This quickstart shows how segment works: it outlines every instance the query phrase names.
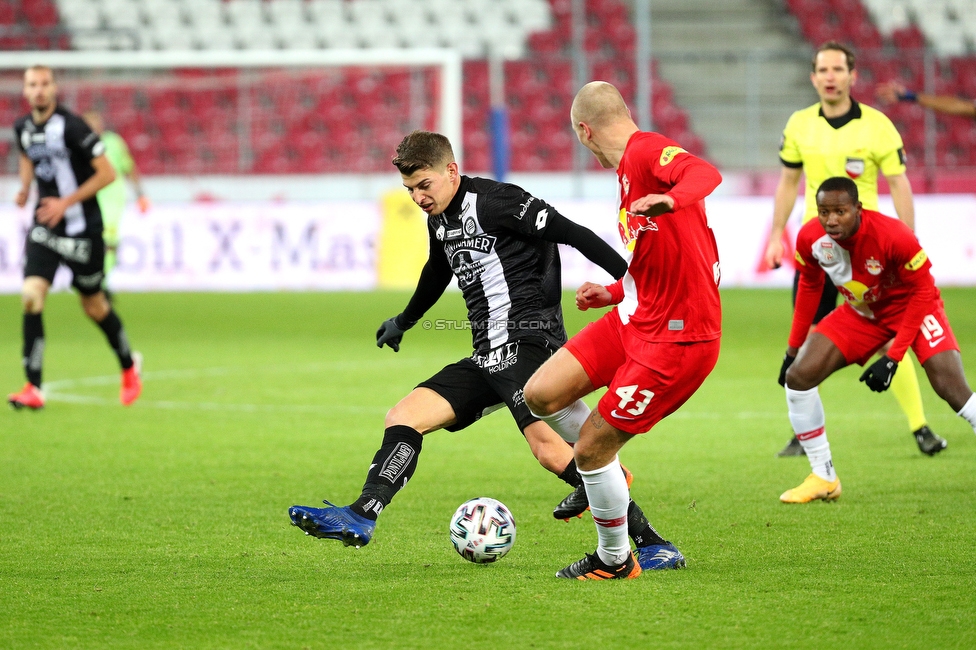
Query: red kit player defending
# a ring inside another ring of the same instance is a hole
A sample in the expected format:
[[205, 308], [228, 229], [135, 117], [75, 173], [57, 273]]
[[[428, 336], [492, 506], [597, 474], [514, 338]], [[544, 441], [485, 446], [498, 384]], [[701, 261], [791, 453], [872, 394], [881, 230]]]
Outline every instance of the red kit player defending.
[[[864, 364], [890, 339], [895, 338], [888, 352], [869, 367], [860, 377], [874, 392], [886, 391], [909, 346], [915, 353], [936, 393], [976, 429], [976, 397], [966, 381], [958, 345], [947, 320], [941, 298], [930, 271], [931, 263], [912, 231], [896, 219], [862, 208], [855, 183], [846, 177], [828, 178], [817, 190], [818, 219], [811, 219], [799, 231], [795, 253], [800, 276], [796, 305], [788, 346], [779, 381], [785, 386], [791, 424], [811, 463], [812, 472], [802, 484], [779, 497], [784, 503], [804, 503], [817, 499], [835, 499], [841, 494], [841, 483], [835, 471], [825, 431], [825, 417], [817, 386], [834, 372], [853, 363]], [[844, 297], [845, 302], [821, 321], [815, 332], [807, 336], [824, 281], [824, 273]]]
[[[581, 143], [595, 155], [604, 168], [616, 169], [620, 186], [620, 234], [631, 255], [626, 276], [609, 287], [586, 282], [576, 293], [577, 306], [582, 309], [618, 306], [577, 334], [536, 372], [525, 387], [525, 400], [535, 414], [551, 414], [601, 386], [609, 388], [582, 428], [574, 452], [598, 534], [598, 550], [558, 572], [556, 577], [581, 579], [635, 578], [648, 563], [635, 561], [627, 537], [628, 488], [617, 457], [618, 450], [637, 434], [647, 432], [660, 420], [677, 410], [700, 387], [718, 360], [721, 329], [721, 309], [718, 288], [720, 274], [716, 242], [707, 222], [703, 201], [722, 181], [715, 167], [685, 151], [677, 143], [659, 134], [639, 131], [616, 87], [604, 82], [590, 82], [579, 91], [572, 106], [573, 127]], [[683, 555], [669, 542], [658, 550], [659, 561], [650, 568], [676, 568], [684, 565]]]

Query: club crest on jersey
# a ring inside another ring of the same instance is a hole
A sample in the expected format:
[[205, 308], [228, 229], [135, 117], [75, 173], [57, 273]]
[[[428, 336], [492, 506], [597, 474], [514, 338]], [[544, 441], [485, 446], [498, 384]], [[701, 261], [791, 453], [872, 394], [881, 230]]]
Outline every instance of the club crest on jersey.
[[463, 227], [464, 235], [467, 237], [471, 237], [476, 233], [477, 229], [477, 224], [474, 218], [468, 218], [464, 220]]
[[442, 223], [435, 232], [435, 236], [438, 241], [443, 241], [445, 237], [446, 229]]
[[622, 177], [621, 182], [623, 193], [625, 197], [629, 195], [630, 187], [630, 182], [626, 174], [623, 174]]
[[846, 159], [845, 167], [845, 171], [851, 179], [856, 179], [862, 175], [865, 171], [865, 160], [858, 158], [849, 158]]
[[882, 272], [883, 268], [882, 264], [876, 259], [872, 257], [865, 261], [865, 265], [866, 271], [872, 275], [878, 276]]
[[821, 254], [819, 258], [822, 264], [830, 264], [835, 261], [836, 257], [833, 251], [833, 242], [822, 241], [820, 242]]
[[670, 146], [663, 149], [659, 162], [661, 167], [668, 165], [678, 154], [687, 152], [683, 148], [676, 146]]

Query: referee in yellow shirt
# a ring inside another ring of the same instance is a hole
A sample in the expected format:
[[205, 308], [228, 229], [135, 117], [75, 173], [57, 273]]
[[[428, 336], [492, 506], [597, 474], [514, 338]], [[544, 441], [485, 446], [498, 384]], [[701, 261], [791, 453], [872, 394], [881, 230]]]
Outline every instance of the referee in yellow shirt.
[[[825, 179], [837, 176], [847, 176], [856, 183], [863, 208], [878, 210], [877, 180], [879, 172], [886, 177], [898, 218], [914, 229], [914, 211], [912, 191], [906, 172], [903, 142], [891, 121], [880, 111], [855, 101], [849, 93], [856, 80], [855, 55], [849, 47], [836, 42], [827, 42], [819, 47], [812, 61], [811, 81], [820, 98], [819, 103], [793, 113], [784, 130], [780, 151], [782, 166], [780, 179], [775, 192], [773, 222], [765, 259], [770, 268], [778, 268], [782, 263], [784, 251], [783, 239], [786, 225], [797, 198], [801, 175], [806, 176], [804, 223], [817, 216], [816, 190]], [[933, 456], [946, 447], [946, 441], [931, 431], [927, 425], [914, 363], [900, 364], [891, 386], [920, 450]], [[835, 308], [838, 294], [835, 286], [827, 280], [814, 324]], [[787, 456], [804, 454], [795, 436], [778, 455]], [[798, 273], [794, 280], [794, 302], [796, 295]]]

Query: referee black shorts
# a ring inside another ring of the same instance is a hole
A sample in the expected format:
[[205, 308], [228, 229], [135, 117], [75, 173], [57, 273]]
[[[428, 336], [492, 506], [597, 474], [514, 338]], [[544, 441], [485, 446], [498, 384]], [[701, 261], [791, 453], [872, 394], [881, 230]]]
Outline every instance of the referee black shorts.
[[458, 431], [468, 427], [483, 416], [499, 408], [504, 404], [508, 407], [521, 431], [539, 419], [532, 415], [524, 401], [523, 390], [529, 378], [556, 350], [543, 339], [522, 339], [507, 343], [484, 354], [475, 354], [446, 367], [417, 386], [432, 390], [442, 397], [452, 406], [457, 422], [445, 428], [449, 431]]
[[49, 229], [39, 225], [33, 225], [27, 235], [25, 246], [25, 256], [24, 277], [38, 276], [52, 283], [58, 268], [62, 263], [69, 268], [73, 274], [72, 285], [82, 294], [88, 296], [101, 292], [104, 278], [104, 241], [100, 233], [96, 236], [86, 235], [79, 237], [71, 237], [53, 234]]

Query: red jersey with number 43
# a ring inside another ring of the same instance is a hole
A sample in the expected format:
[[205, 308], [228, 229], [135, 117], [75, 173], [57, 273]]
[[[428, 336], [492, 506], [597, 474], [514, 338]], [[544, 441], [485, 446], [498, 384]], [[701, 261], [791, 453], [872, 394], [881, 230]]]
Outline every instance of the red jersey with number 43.
[[[715, 340], [721, 336], [721, 306], [718, 289], [720, 271], [717, 246], [706, 217], [704, 200], [721, 182], [721, 175], [715, 167], [685, 151], [675, 142], [657, 133], [638, 131], [630, 138], [617, 169], [620, 191], [619, 218], [618, 228], [622, 240], [630, 255], [628, 271], [623, 278], [609, 287], [620, 318], [639, 338], [652, 342], [689, 342]], [[653, 218], [628, 212], [633, 201], [651, 194], [666, 194], [674, 199], [674, 210]]]
[[924, 318], [940, 295], [930, 271], [931, 263], [911, 229], [897, 219], [869, 210], [862, 210], [860, 227], [854, 235], [841, 242], [835, 241], [828, 236], [818, 219], [811, 219], [799, 231], [796, 244], [796, 259], [800, 277], [789, 346], [800, 347], [805, 340], [817, 308], [825, 273], [853, 309], [866, 318], [890, 324], [898, 332], [887, 355], [899, 362], [918, 332]]

